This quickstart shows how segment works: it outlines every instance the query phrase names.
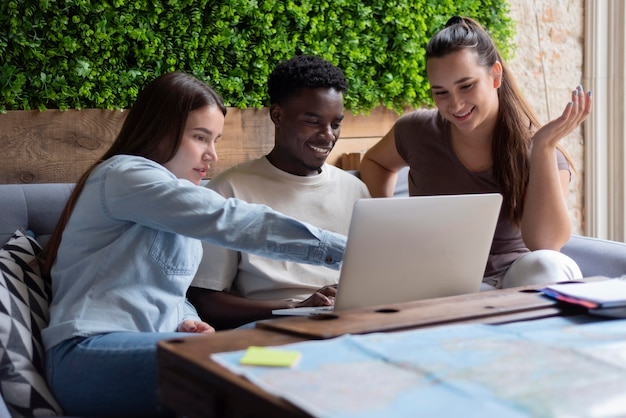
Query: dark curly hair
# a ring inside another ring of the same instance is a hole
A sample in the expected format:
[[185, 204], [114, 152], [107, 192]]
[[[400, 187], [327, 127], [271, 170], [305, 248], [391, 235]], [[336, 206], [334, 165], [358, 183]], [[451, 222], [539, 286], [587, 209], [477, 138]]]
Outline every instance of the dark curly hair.
[[274, 70], [270, 75], [268, 83], [268, 92], [270, 101], [270, 105], [275, 103], [280, 104], [291, 97], [297, 95], [302, 88], [333, 88], [343, 93], [347, 92], [348, 84], [343, 71], [331, 63], [319, 57], [306, 55], [299, 55], [277, 64]]

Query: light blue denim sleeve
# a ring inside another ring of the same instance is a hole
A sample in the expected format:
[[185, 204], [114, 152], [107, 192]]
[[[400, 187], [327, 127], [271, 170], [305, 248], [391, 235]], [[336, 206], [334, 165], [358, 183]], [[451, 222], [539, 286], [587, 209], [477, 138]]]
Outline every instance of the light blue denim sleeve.
[[236, 199], [226, 199], [212, 190], [194, 184], [186, 180], [176, 179], [173, 174], [159, 164], [140, 157], [112, 159], [106, 170], [106, 180], [102, 182], [101, 198], [104, 209], [113, 218], [129, 221], [155, 229], [180, 234], [238, 251], [247, 252], [271, 258], [320, 265], [335, 269], [340, 269], [347, 237], [299, 221], [275, 211], [266, 205], [252, 204]]
[[193, 305], [186, 299], [185, 300], [183, 306], [183, 316], [181, 322], [185, 320], [189, 319], [197, 321], [201, 321], [201, 319], [198, 314], [197, 311]]

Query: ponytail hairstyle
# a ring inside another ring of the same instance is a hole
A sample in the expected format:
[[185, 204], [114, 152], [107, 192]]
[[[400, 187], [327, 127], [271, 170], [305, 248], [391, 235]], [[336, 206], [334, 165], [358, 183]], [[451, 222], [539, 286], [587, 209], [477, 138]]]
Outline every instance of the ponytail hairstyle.
[[[451, 53], [470, 48], [476, 52], [478, 64], [490, 70], [497, 61], [502, 65], [501, 85], [498, 90], [499, 109], [492, 142], [493, 174], [500, 192], [503, 196], [503, 211], [507, 218], [516, 225], [520, 224], [524, 207], [524, 201], [529, 178], [529, 156], [534, 132], [541, 127], [536, 115], [521, 93], [493, 40], [484, 28], [471, 18], [455, 16], [448, 20], [445, 26], [431, 38], [426, 47], [426, 59], [443, 57]], [[568, 162], [573, 166], [572, 161], [559, 144], [558, 149], [564, 154]]]
[[226, 108], [222, 99], [210, 86], [189, 74], [181, 72], [172, 72], [161, 75], [148, 84], [139, 94], [135, 103], [126, 118], [117, 137], [108, 150], [80, 177], [63, 210], [59, 220], [42, 254], [42, 273], [48, 278], [57, 255], [63, 232], [88, 177], [99, 164], [114, 156], [123, 154], [143, 157], [163, 165], [173, 158], [180, 146], [187, 118], [190, 112], [206, 106], [217, 106], [225, 116]]

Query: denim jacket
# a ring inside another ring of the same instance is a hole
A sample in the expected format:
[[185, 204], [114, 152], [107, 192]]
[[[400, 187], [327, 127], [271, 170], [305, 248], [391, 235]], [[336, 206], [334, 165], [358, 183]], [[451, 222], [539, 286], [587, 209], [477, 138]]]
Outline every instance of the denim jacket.
[[52, 272], [52, 299], [49, 325], [42, 334], [46, 350], [73, 336], [84, 336], [117, 331], [146, 332], [173, 332], [184, 319], [200, 320], [194, 308], [186, 299], [186, 292], [202, 258], [201, 240], [238, 251], [248, 252], [273, 258], [322, 265], [335, 269], [340, 269], [345, 243], [345, 236], [323, 230], [278, 213], [263, 205], [251, 204], [235, 199], [225, 199], [214, 191], [177, 178], [162, 165], [141, 157], [118, 155], [100, 164], [89, 177], [66, 226]]

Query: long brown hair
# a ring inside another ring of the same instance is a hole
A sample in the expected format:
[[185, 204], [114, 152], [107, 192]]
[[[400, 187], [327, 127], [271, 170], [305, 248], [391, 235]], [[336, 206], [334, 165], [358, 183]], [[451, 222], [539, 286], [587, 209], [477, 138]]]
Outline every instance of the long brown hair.
[[110, 147], [79, 179], [62, 212], [59, 220], [43, 252], [43, 274], [48, 277], [57, 255], [62, 235], [86, 181], [97, 165], [114, 156], [124, 154], [144, 157], [161, 164], [171, 160], [179, 149], [188, 114], [192, 111], [207, 106], [217, 106], [226, 116], [226, 108], [221, 97], [207, 84], [188, 74], [180, 72], [172, 72], [161, 75], [147, 85], [139, 94], [135, 103], [127, 116], [117, 137]]
[[[489, 69], [498, 61], [502, 67], [502, 81], [498, 91], [499, 107], [492, 143], [493, 173], [500, 192], [503, 196], [503, 211], [514, 224], [519, 225], [523, 212], [525, 196], [529, 178], [529, 157], [533, 133], [541, 126], [534, 112], [521, 93], [493, 40], [484, 28], [471, 18], [455, 16], [448, 20], [445, 27], [432, 37], [426, 46], [426, 59], [439, 58], [463, 49], [471, 48], [476, 52], [479, 65]], [[558, 147], [572, 167], [574, 165], [565, 150], [559, 145]]]

